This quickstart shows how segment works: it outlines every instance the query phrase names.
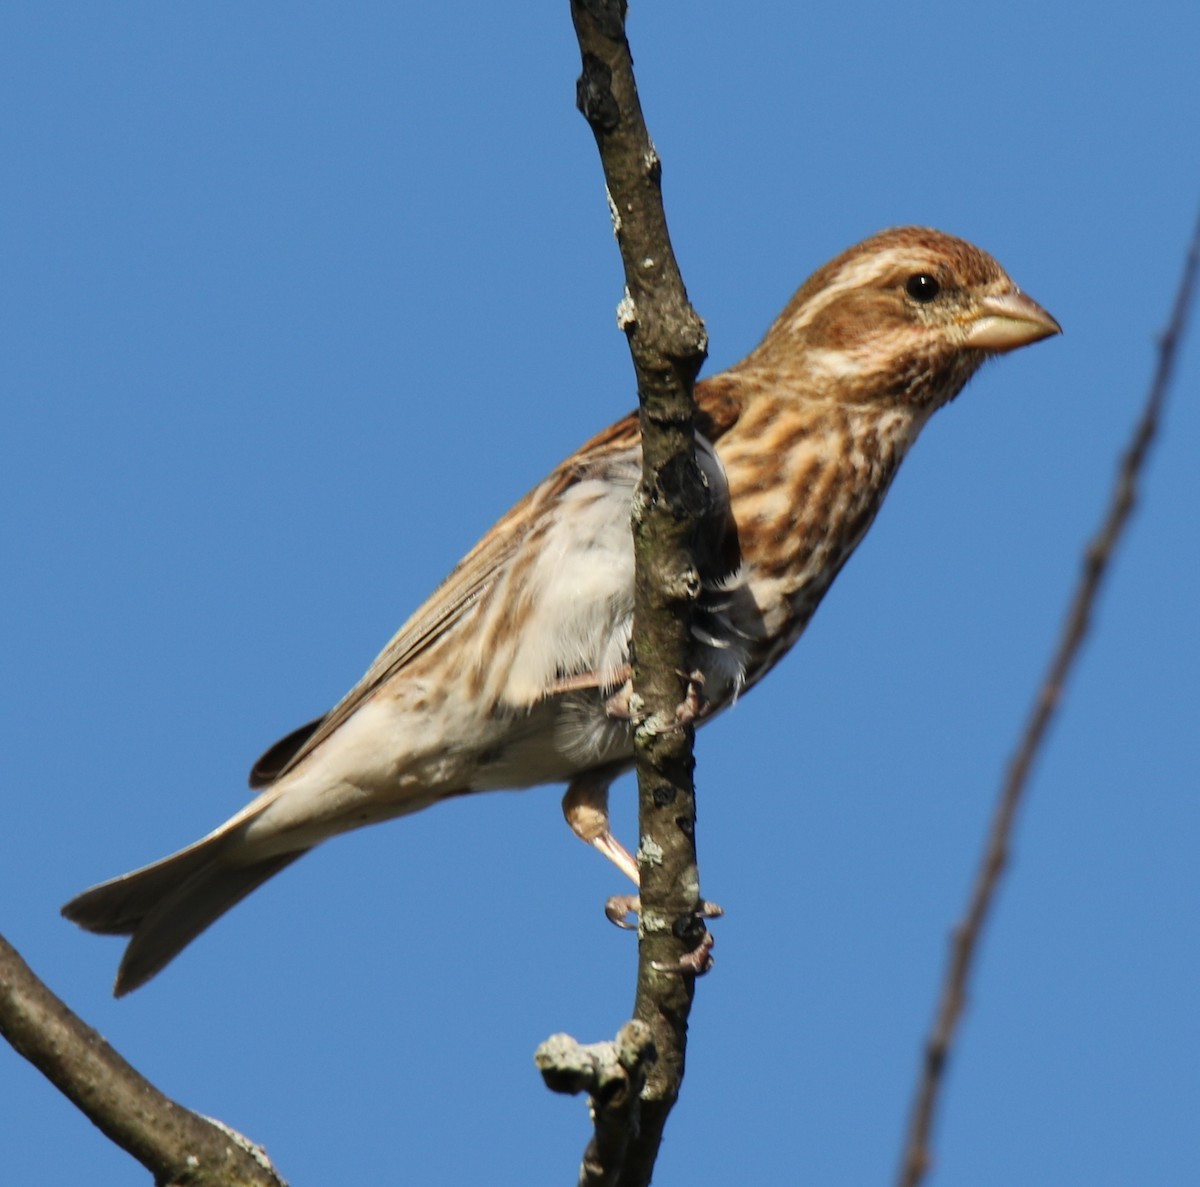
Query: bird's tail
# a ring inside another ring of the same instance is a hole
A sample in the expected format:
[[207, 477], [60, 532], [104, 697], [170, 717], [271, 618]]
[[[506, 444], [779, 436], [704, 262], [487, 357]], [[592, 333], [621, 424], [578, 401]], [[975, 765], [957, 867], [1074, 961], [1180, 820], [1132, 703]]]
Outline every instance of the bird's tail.
[[231, 860], [231, 852], [239, 847], [237, 834], [224, 828], [157, 862], [98, 885], [77, 896], [62, 908], [63, 916], [87, 930], [101, 934], [131, 936], [114, 982], [114, 994], [120, 997], [151, 979], [199, 934], [260, 885], [302, 855], [307, 849], [273, 855], [249, 862]]

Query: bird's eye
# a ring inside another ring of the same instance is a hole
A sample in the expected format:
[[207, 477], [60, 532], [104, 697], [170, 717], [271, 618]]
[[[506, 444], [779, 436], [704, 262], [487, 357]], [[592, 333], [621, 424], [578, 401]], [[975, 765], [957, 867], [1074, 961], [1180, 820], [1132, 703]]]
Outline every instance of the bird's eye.
[[919, 273], [909, 277], [905, 286], [907, 294], [914, 300], [923, 304], [927, 304], [933, 301], [939, 295], [940, 285], [936, 278], [926, 273]]

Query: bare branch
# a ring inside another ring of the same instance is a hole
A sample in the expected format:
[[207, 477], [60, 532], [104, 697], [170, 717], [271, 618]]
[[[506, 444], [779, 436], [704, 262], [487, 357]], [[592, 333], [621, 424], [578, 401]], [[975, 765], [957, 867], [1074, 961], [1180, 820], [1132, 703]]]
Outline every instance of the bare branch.
[[627, 290], [619, 311], [636, 369], [643, 443], [643, 476], [633, 512], [636, 567], [632, 656], [639, 800], [641, 911], [636, 1018], [648, 1025], [658, 1057], [648, 1074], [637, 1132], [632, 1136], [620, 1184], [648, 1184], [668, 1113], [678, 1094], [684, 1070], [686, 1031], [697, 965], [686, 959], [705, 942], [694, 839], [693, 726], [678, 721], [677, 708], [686, 702], [691, 610], [700, 588], [693, 548], [695, 525], [707, 504], [708, 492], [695, 460], [692, 385], [707, 351], [703, 324], [689, 303], [669, 239], [661, 197], [661, 165], [642, 118], [624, 26], [626, 5], [622, 0], [572, 0], [572, 13], [583, 60], [576, 98], [595, 135], [605, 175], [614, 227], [624, 266]]
[[7, 941], [0, 937], [0, 1030], [15, 1049], [54, 1083], [99, 1129], [153, 1173], [156, 1184], [201, 1187], [287, 1187], [261, 1148], [222, 1124], [195, 1114], [166, 1097], [126, 1062], [97, 1032], [83, 1023], [34, 974]]
[[977, 949], [1007, 862], [1015, 820], [1032, 769], [1089, 626], [1095, 601], [1137, 499], [1139, 481], [1151, 443], [1156, 435], [1193, 296], [1200, 259], [1200, 224], [1197, 220], [1168, 326], [1160, 338], [1157, 364], [1140, 417], [1119, 468], [1102, 527], [1085, 551], [1083, 569], [1057, 646], [1001, 790], [965, 916], [954, 930], [951, 954], [933, 1027], [927, 1041], [898, 1180], [901, 1187], [918, 1187], [931, 1164], [931, 1132], [947, 1062], [953, 1046]]

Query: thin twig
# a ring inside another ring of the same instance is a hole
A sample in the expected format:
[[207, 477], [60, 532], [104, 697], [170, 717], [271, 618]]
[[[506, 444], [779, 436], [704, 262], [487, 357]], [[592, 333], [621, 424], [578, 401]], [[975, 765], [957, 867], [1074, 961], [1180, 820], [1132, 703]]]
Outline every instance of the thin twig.
[[0, 1031], [13, 1047], [63, 1092], [99, 1129], [153, 1173], [157, 1184], [186, 1184], [191, 1187], [287, 1187], [260, 1147], [216, 1121], [197, 1115], [164, 1095], [123, 1059], [102, 1037], [74, 1014], [34, 974], [7, 941], [0, 937]]
[[677, 726], [676, 709], [686, 700], [691, 611], [700, 587], [693, 550], [696, 525], [705, 508], [706, 488], [695, 461], [693, 382], [706, 354], [704, 325], [690, 305], [672, 249], [661, 198], [661, 165], [643, 119], [625, 34], [625, 0], [572, 0], [571, 10], [583, 60], [576, 99], [595, 136], [605, 174], [613, 223], [625, 270], [626, 292], [619, 311], [634, 362], [641, 413], [643, 475], [634, 506], [635, 596], [631, 653], [634, 697], [640, 724], [635, 733], [639, 797], [639, 861], [641, 888], [638, 984], [634, 1016], [649, 1027], [658, 1058], [647, 1074], [637, 1130], [631, 1137], [618, 1181], [624, 1187], [649, 1183], [666, 1119], [682, 1084], [688, 1018], [698, 965], [689, 966], [686, 957], [705, 943], [694, 838], [693, 728]]
[[947, 1062], [954, 1042], [982, 931], [990, 914], [1010, 850], [1015, 818], [1030, 774], [1091, 621], [1095, 601], [1137, 499], [1139, 482], [1151, 444], [1155, 437], [1193, 297], [1200, 260], [1200, 223], [1197, 219], [1169, 323], [1159, 340], [1157, 365], [1139, 418], [1118, 471], [1102, 527], [1085, 551], [1082, 572], [1057, 647], [1004, 781], [965, 916], [953, 932], [952, 948], [933, 1028], [928, 1038], [913, 1105], [899, 1176], [900, 1187], [918, 1187], [932, 1162], [931, 1133]]

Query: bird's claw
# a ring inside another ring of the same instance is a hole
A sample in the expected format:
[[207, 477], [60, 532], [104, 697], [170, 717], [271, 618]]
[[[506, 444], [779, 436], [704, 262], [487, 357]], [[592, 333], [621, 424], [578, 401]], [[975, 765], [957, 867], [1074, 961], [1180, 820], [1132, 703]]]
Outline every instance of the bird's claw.
[[672, 964], [666, 964], [656, 961], [650, 966], [659, 972], [697, 977], [705, 974], [713, 968], [714, 960], [711, 954], [715, 941], [712, 932], [706, 931], [697, 947]]
[[630, 916], [636, 917], [640, 915], [640, 898], [637, 894], [613, 895], [606, 901], [605, 908], [606, 917], [615, 925], [626, 930], [636, 930], [637, 923], [628, 921]]
[[[702, 694], [706, 676], [698, 669], [690, 671], [677, 670], [677, 674], [687, 682], [684, 698], [675, 708], [673, 715], [664, 722], [660, 719], [653, 723], [654, 733], [669, 734], [699, 722], [707, 714], [709, 703]], [[630, 681], [606, 701], [605, 707], [608, 717], [631, 721], [637, 728], [651, 723], [651, 716], [642, 711], [640, 697], [635, 700]]]
[[[672, 963], [652, 962], [651, 967], [658, 972], [696, 977], [704, 975], [713, 967], [714, 961], [711, 953], [715, 940], [711, 932], [705, 930], [698, 946]], [[608, 899], [605, 906], [605, 913], [609, 920], [619, 927], [633, 931], [638, 924], [630, 922], [630, 916], [637, 917], [640, 913], [640, 897], [636, 895], [615, 895]], [[693, 913], [694, 918], [700, 920], [721, 917], [725, 911], [717, 904], [700, 899]]]
[[[630, 921], [630, 916], [637, 918], [640, 914], [640, 896], [636, 894], [613, 895], [605, 902], [605, 916], [615, 925], [627, 930], [634, 930], [638, 924]], [[718, 918], [724, 915], [724, 910], [719, 904], [705, 900], [699, 900], [693, 912], [694, 917], [701, 920]]]
[[697, 668], [689, 672], [679, 671], [677, 674], [687, 681], [685, 699], [675, 708], [676, 726], [685, 726], [693, 723], [703, 715], [708, 705], [702, 693], [705, 680], [704, 673]]

